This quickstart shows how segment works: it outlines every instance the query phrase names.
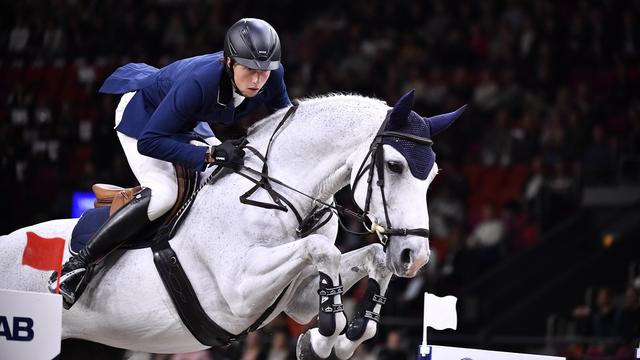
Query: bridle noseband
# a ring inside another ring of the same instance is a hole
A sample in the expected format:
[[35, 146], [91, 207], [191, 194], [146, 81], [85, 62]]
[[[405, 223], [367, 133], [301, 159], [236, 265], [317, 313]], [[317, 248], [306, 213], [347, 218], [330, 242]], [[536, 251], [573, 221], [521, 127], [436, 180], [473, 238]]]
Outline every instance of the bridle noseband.
[[[393, 228], [390, 221], [384, 188], [385, 181], [384, 176], [384, 162], [383, 139], [386, 137], [392, 137], [413, 142], [418, 144], [431, 146], [433, 142], [431, 139], [410, 134], [385, 130], [390, 118], [391, 111], [389, 111], [386, 117], [374, 139], [367, 154], [364, 159], [356, 175], [352, 190], [352, 202], [359, 212], [358, 217], [367, 231], [370, 233], [376, 233], [386, 252], [389, 240], [393, 236], [406, 236], [411, 235], [429, 238], [429, 229], [421, 228], [415, 228], [411, 229], [403, 228]], [[377, 170], [378, 176], [376, 183], [380, 190], [386, 222], [386, 227], [379, 224], [375, 216], [370, 213], [371, 198], [373, 190], [373, 182], [374, 168]], [[354, 198], [357, 185], [366, 171], [368, 171], [367, 182], [367, 190], [364, 209], [361, 210]], [[367, 164], [368, 158], [371, 158], [371, 162]]]

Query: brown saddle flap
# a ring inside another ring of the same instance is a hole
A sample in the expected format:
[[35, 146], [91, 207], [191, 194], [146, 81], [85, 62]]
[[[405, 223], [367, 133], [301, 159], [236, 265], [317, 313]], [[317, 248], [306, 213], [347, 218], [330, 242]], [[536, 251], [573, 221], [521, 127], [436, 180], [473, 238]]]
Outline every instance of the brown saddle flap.
[[96, 197], [96, 199], [94, 202], [94, 207], [99, 208], [97, 207], [109, 206], [113, 200], [114, 196], [119, 192], [126, 189], [125, 188], [113, 185], [97, 183], [97, 184], [92, 185], [92, 190]]
[[111, 206], [110, 212], [110, 216], [114, 214], [119, 209], [126, 204], [132, 199], [134, 194], [142, 190], [142, 186], [139, 185], [132, 188], [123, 188], [118, 186], [107, 184], [95, 184], [91, 187], [96, 197], [94, 204], [95, 207]]
[[[96, 196], [94, 203], [95, 208], [106, 206], [111, 206], [109, 217], [112, 216], [119, 209], [130, 201], [136, 193], [143, 189], [141, 185], [131, 188], [124, 188], [119, 186], [108, 184], [101, 184], [100, 183], [92, 185], [92, 190]], [[187, 188], [190, 182], [190, 178], [194, 175], [195, 171], [174, 164], [178, 185], [178, 195], [177, 200], [173, 207], [164, 216], [170, 219], [179, 209], [182, 204], [186, 199], [188, 192]]]

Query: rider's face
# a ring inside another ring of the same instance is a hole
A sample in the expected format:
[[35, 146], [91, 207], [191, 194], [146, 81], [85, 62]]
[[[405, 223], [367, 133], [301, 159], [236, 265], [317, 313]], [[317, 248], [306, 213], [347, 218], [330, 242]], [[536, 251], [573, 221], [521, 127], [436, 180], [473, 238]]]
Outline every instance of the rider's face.
[[234, 81], [241, 94], [247, 97], [253, 97], [257, 95], [260, 90], [265, 84], [268, 79], [270, 74], [270, 70], [255, 70], [236, 63], [233, 66]]

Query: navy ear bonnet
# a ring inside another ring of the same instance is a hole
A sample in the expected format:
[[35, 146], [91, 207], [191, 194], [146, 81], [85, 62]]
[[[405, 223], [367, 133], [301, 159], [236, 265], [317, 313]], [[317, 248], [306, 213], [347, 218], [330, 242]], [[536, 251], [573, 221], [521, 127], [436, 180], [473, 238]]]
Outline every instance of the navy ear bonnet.
[[[414, 89], [401, 97], [388, 114], [389, 120], [385, 130], [400, 132], [430, 139], [444, 130], [450, 125], [464, 112], [466, 105], [453, 112], [439, 115], [429, 118], [423, 118], [415, 112], [411, 110], [413, 106]], [[429, 173], [435, 162], [435, 154], [430, 145], [426, 145], [395, 137], [384, 137], [382, 143], [393, 147], [404, 156], [409, 166], [411, 172], [413, 176], [421, 180], [427, 179]]]

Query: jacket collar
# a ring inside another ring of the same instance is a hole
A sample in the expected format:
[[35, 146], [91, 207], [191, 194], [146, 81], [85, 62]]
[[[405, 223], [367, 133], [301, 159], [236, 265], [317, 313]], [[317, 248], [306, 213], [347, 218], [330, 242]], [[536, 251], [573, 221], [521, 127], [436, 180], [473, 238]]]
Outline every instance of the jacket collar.
[[218, 87], [217, 103], [222, 106], [229, 106], [230, 103], [233, 108], [233, 98], [232, 94], [233, 92], [233, 88], [230, 80], [227, 73], [223, 71], [220, 78], [220, 83]]

